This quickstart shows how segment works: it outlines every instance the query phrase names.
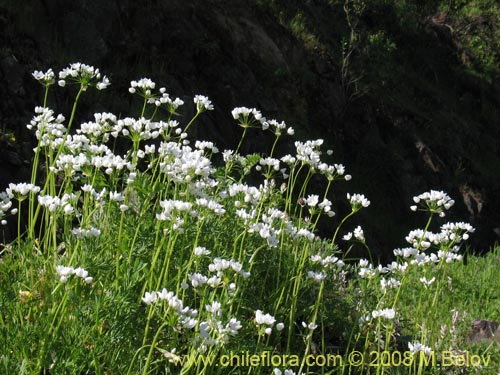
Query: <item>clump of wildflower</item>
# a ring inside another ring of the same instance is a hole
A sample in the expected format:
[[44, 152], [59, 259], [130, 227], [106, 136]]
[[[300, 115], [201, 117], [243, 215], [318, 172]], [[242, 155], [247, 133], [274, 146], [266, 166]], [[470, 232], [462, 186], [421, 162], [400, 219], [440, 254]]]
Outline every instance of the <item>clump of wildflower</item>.
[[[450, 209], [453, 204], [455, 203], [445, 192], [441, 191], [431, 190], [431, 191], [423, 193], [413, 198], [414, 202], [421, 205], [423, 209], [432, 213], [437, 213], [441, 217], [445, 217], [445, 211]], [[415, 205], [410, 207], [412, 211], [416, 211], [419, 208]]]
[[102, 90], [109, 86], [110, 84], [109, 80], [106, 76], [102, 76], [98, 69], [88, 65], [80, 63], [73, 63], [68, 67], [59, 72], [59, 79], [58, 83], [62, 88], [69, 82], [73, 82], [81, 85], [81, 88], [84, 92], [90, 86], [95, 86], [98, 90]]

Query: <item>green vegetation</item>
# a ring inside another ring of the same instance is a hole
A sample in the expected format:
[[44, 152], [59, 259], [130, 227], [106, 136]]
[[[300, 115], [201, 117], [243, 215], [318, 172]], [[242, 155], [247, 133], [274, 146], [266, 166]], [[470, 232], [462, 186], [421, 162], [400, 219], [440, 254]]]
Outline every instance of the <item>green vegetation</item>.
[[[28, 126], [35, 134], [39, 145], [34, 149], [33, 172], [29, 183], [12, 184], [0, 196], [2, 225], [17, 217], [17, 239], [2, 248], [0, 262], [0, 370], [7, 374], [161, 374], [165, 373], [248, 374], [421, 374], [463, 371], [465, 356], [478, 360], [467, 370], [483, 374], [497, 374], [500, 354], [496, 346], [466, 341], [473, 319], [496, 319], [500, 305], [497, 295], [499, 248], [484, 258], [469, 257], [464, 265], [461, 246], [475, 230], [467, 223], [445, 223], [444, 218], [455, 202], [443, 191], [431, 191], [415, 197], [410, 209], [428, 217], [426, 227], [407, 234], [408, 248], [394, 250], [395, 261], [387, 266], [373, 264], [362, 228], [352, 224], [352, 217], [371, 203], [363, 194], [347, 194], [349, 213], [343, 218], [333, 214], [339, 197], [335, 195], [335, 186], [351, 180], [343, 165], [333, 163], [331, 151], [322, 151], [323, 139], [294, 143], [295, 155], [275, 156], [276, 145], [295, 133], [286, 123], [267, 119], [255, 108], [236, 107], [232, 112], [233, 119], [243, 130], [238, 148], [220, 153], [212, 142], [190, 139], [188, 131], [205, 112], [214, 109], [208, 98], [198, 95], [194, 97], [195, 116], [182, 126], [177, 120], [183, 100], [172, 98], [148, 78], [131, 82], [130, 93], [142, 97], [142, 110], [137, 118], [118, 118], [110, 113], [99, 113], [75, 129], [73, 121], [80, 96], [109, 85], [109, 80], [93, 67], [77, 63], [59, 72], [59, 86], [76, 85], [77, 91], [69, 120], [47, 108], [47, 94], [57, 80], [52, 70], [32, 74], [46, 89], [43, 103]], [[240, 156], [239, 149], [251, 132], [265, 130], [275, 140], [270, 152]], [[229, 357], [269, 353], [282, 359], [280, 363], [226, 366]], [[366, 259], [349, 259], [338, 251], [340, 241], [364, 248]], [[319, 221], [332, 222], [329, 239], [315, 236]], [[323, 179], [325, 188], [320, 194], [312, 194], [312, 179]], [[336, 365], [320, 361], [328, 355], [338, 355]]]

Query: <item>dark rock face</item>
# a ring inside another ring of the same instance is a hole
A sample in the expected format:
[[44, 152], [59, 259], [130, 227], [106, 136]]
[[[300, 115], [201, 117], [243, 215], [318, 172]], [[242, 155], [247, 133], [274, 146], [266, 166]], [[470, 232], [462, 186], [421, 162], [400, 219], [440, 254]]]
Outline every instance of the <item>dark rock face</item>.
[[[368, 72], [362, 95], [352, 95], [342, 83], [340, 59], [336, 49], [346, 31], [342, 11], [337, 12], [321, 1], [304, 2], [302, 12], [316, 23], [317, 37], [313, 43], [287, 26], [287, 14], [276, 16], [254, 1], [236, 0], [109, 1], [87, 0], [75, 2], [47, 0], [6, 3], [0, 10], [0, 78], [0, 131], [14, 135], [1, 137], [1, 189], [12, 181], [28, 180], [33, 137], [25, 128], [32, 115], [34, 106], [42, 102], [42, 88], [29, 76], [33, 70], [59, 69], [77, 60], [98, 67], [111, 78], [112, 86], [103, 93], [82, 100], [77, 116], [80, 121], [87, 121], [95, 111], [110, 111], [118, 115], [137, 115], [136, 104], [127, 92], [129, 81], [146, 76], [189, 103], [194, 94], [208, 95], [217, 109], [207, 114], [193, 130], [195, 137], [213, 140], [222, 148], [235, 148], [241, 134], [230, 116], [231, 109], [237, 106], [257, 107], [269, 118], [284, 120], [296, 129], [299, 138], [322, 138], [335, 152], [335, 161], [344, 163], [354, 178], [350, 185], [340, 184], [334, 190], [336, 199], [344, 197], [346, 191], [365, 193], [373, 205], [357, 217], [377, 255], [384, 257], [403, 244], [407, 232], [422, 224], [409, 210], [412, 196], [430, 189], [446, 190], [457, 202], [448, 220], [469, 221], [479, 229], [473, 238], [478, 249], [487, 250], [498, 237], [494, 228], [500, 228], [500, 220], [496, 214], [499, 207], [500, 134], [499, 88], [462, 73], [452, 42], [447, 43], [422, 26], [420, 39], [411, 40], [407, 33], [398, 40], [397, 70], [382, 79], [374, 72]], [[72, 98], [70, 90], [56, 90], [49, 96], [49, 105], [67, 116]], [[273, 140], [256, 131], [242, 152], [250, 151]], [[321, 229], [331, 236], [331, 222]], [[420, 53], [422, 64], [414, 64], [415, 56]], [[369, 60], [358, 59], [369, 71]], [[283, 149], [293, 149], [283, 143]]]

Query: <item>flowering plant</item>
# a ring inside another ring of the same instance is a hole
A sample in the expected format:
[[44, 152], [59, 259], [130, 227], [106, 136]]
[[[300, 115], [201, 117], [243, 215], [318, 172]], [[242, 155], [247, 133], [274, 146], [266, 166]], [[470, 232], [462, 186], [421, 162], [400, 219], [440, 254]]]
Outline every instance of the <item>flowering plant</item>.
[[[296, 133], [283, 122], [266, 119], [256, 108], [236, 107], [232, 112], [233, 120], [244, 129], [236, 150], [224, 150], [219, 165], [212, 157], [220, 151], [211, 141], [193, 140], [187, 132], [198, 116], [215, 108], [207, 96], [198, 95], [192, 100], [195, 116], [183, 126], [177, 120], [178, 110], [186, 104], [146, 77], [130, 83], [129, 93], [142, 99], [142, 109], [138, 116], [120, 117], [106, 111], [73, 128], [79, 96], [91, 89], [104, 90], [111, 82], [95, 68], [78, 62], [59, 72], [59, 87], [74, 83], [79, 87], [69, 119], [48, 108], [47, 92], [56, 83], [54, 71], [32, 73], [45, 89], [44, 102], [28, 125], [38, 142], [34, 152], [32, 177], [28, 183], [10, 184], [6, 192], [0, 194], [0, 217], [4, 225], [12, 214], [18, 216], [17, 239], [2, 251], [0, 275], [9, 275], [12, 284], [2, 283], [4, 295], [17, 294], [14, 299], [0, 301], [10, 319], [0, 319], [0, 326], [15, 361], [0, 353], [0, 362], [11, 373], [64, 373], [154, 373], [178, 366], [179, 373], [230, 373], [229, 369], [184, 359], [198, 355], [215, 356], [246, 350], [276, 350], [283, 354], [302, 354], [297, 373], [312, 371], [313, 366], [305, 360], [319, 349], [325, 354], [329, 345], [344, 342], [344, 354], [355, 347], [386, 349], [392, 347], [405, 313], [402, 303], [417, 273], [422, 293], [434, 293], [427, 307], [434, 308], [447, 282], [446, 267], [461, 260], [460, 245], [475, 230], [467, 223], [446, 223], [437, 234], [429, 230], [433, 215], [442, 216], [454, 203], [445, 193], [432, 191], [418, 196], [414, 201], [431, 214], [425, 229], [412, 231], [406, 238], [411, 247], [393, 251], [397, 260], [385, 267], [363, 259], [356, 263], [343, 259], [339, 247], [354, 239], [368, 249], [366, 234], [359, 225], [351, 233], [343, 230], [350, 217], [371, 205], [363, 194], [346, 194], [351, 210], [345, 217], [336, 216], [332, 183], [352, 180], [342, 164], [326, 162], [333, 152], [322, 153], [323, 140], [294, 141], [295, 155], [275, 156], [279, 142], [285, 142]], [[269, 153], [242, 155], [238, 153], [248, 131], [270, 130], [275, 140]], [[411, 331], [415, 338], [409, 350], [415, 353], [440, 344], [434, 331]], [[330, 220], [334, 228], [327, 238], [319, 238], [317, 227], [320, 220]], [[327, 185], [321, 194], [310, 192], [313, 175], [320, 176]], [[119, 154], [113, 146], [126, 140], [131, 148]], [[20, 219], [27, 205], [27, 224]], [[160, 119], [159, 108], [164, 107], [166, 116]], [[41, 340], [25, 340], [33, 334]], [[272, 373], [284, 373], [277, 366]], [[261, 367], [257, 373], [270, 373]], [[337, 243], [339, 233], [344, 241]]]

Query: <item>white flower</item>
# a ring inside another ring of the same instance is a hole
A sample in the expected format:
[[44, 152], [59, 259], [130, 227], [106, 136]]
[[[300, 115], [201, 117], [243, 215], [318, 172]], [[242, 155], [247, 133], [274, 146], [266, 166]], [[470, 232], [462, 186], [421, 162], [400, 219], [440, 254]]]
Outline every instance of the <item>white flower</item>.
[[437, 278], [433, 277], [429, 280], [425, 277], [422, 277], [418, 280], [423, 283], [426, 288], [432, 284], [436, 279]]
[[347, 198], [350, 202], [352, 209], [355, 213], [357, 211], [362, 207], [367, 207], [370, 205], [370, 201], [362, 194], [353, 194], [347, 193]]
[[256, 310], [255, 313], [255, 319], [257, 323], [257, 324], [261, 325], [263, 324], [273, 326], [276, 320], [274, 317], [267, 313], [265, 314], [260, 310]]
[[383, 278], [380, 281], [382, 290], [398, 288], [401, 284], [402, 283], [394, 278], [387, 279]]
[[147, 78], [143, 78], [137, 81], [131, 81], [129, 91], [131, 94], [136, 93], [139, 89], [141, 96], [150, 96], [151, 94], [151, 90], [155, 89], [156, 84], [151, 79]]
[[35, 79], [45, 86], [51, 85], [55, 83], [55, 75], [52, 69], [48, 69], [48, 71], [44, 73], [45, 72], [39, 71], [33, 71], [32, 75]]
[[349, 232], [345, 235], [344, 235], [342, 239], [345, 241], [347, 241], [351, 240], [351, 239], [353, 235], [353, 233], [351, 232]]
[[198, 113], [199, 112], [200, 112], [208, 110], [212, 110], [215, 108], [214, 107], [208, 97], [201, 95], [196, 95], [193, 100], [196, 105]]
[[142, 296], [142, 301], [148, 305], [157, 301], [158, 297], [157, 293], [154, 291], [152, 292], [145, 292], [145, 294], [143, 298]]
[[205, 276], [199, 273], [192, 273], [188, 275], [188, 279], [190, 280], [192, 286], [195, 288], [201, 285], [203, 285], [208, 282], [208, 277]]
[[[455, 202], [444, 192], [442, 191], [431, 190], [431, 191], [423, 193], [413, 198], [414, 202], [422, 205], [426, 209], [433, 213], [437, 213], [442, 217], [446, 215], [444, 211], [451, 208]], [[416, 206], [412, 206], [411, 208], [414, 212], [416, 210]]]
[[281, 323], [277, 323], [276, 326], [277, 331], [281, 331], [283, 330], [285, 326], [284, 323], [280, 322]]
[[209, 312], [215, 317], [220, 317], [222, 314], [221, 305], [222, 304], [216, 301], [213, 301], [211, 305], [207, 305], [206, 304], [205, 309]]
[[30, 183], [20, 183], [16, 184], [10, 183], [6, 191], [7, 194], [10, 199], [14, 198], [19, 200], [23, 200], [29, 193], [37, 193], [40, 191], [40, 187], [34, 185]]
[[360, 225], [354, 229], [354, 237], [359, 241], [364, 242], [365, 240], [364, 233]]
[[64, 68], [63, 70], [59, 72], [59, 79], [58, 84], [62, 87], [66, 86], [67, 81], [71, 81], [81, 85], [81, 89], [84, 91], [90, 86], [95, 86], [99, 91], [109, 86], [109, 79], [105, 76], [101, 77], [101, 74], [98, 69], [88, 65], [80, 63], [72, 63], [68, 68]]
[[314, 207], [318, 204], [319, 200], [319, 196], [317, 195], [309, 195], [307, 199], [306, 200], [306, 204], [310, 207]]
[[315, 330], [318, 326], [318, 325], [312, 322], [311, 322], [307, 324], [307, 323], [303, 321], [302, 324], [303, 327], [308, 329], [311, 330]]
[[325, 274], [321, 272], [308, 271], [308, 277], [312, 279], [316, 282], [320, 282], [326, 279], [326, 274]]
[[232, 115], [235, 120], [239, 120], [242, 126], [248, 126], [252, 124], [254, 120], [262, 124], [266, 122], [265, 118], [262, 116], [261, 112], [254, 108], [241, 107], [237, 107], [232, 110]]
[[194, 251], [194, 255], [198, 256], [209, 255], [210, 253], [211, 252], [204, 247], [198, 246], [199, 247], [195, 247], [193, 253]]
[[395, 315], [395, 310], [391, 308], [385, 308], [387, 309], [376, 310], [372, 311], [372, 317], [375, 318], [383, 318], [389, 320], [390, 320], [394, 319]]
[[430, 355], [432, 352], [432, 348], [429, 347], [422, 344], [418, 342], [413, 342], [415, 343], [408, 343], [408, 347], [410, 351], [411, 352], [415, 354], [419, 352], [422, 352], [426, 354], [426, 355]]

